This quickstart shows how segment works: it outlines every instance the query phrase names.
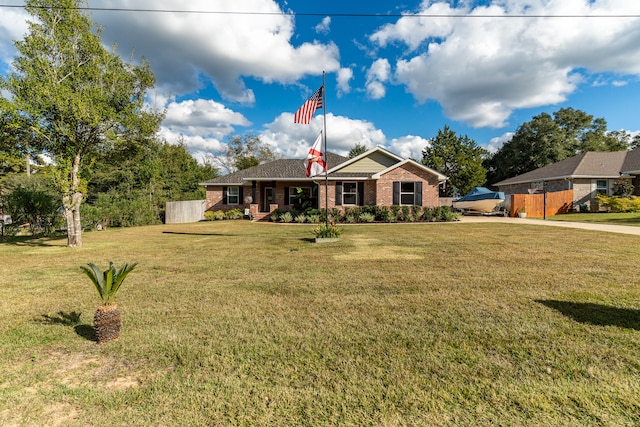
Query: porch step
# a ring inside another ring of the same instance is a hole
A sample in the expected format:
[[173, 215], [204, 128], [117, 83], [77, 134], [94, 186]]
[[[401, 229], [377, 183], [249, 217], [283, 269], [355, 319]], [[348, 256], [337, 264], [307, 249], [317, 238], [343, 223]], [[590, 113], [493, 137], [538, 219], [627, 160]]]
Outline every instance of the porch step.
[[253, 214], [252, 221], [256, 222], [261, 221], [265, 221], [265, 222], [269, 221], [269, 219], [270, 213], [266, 212], [259, 212], [261, 213], [257, 213]]

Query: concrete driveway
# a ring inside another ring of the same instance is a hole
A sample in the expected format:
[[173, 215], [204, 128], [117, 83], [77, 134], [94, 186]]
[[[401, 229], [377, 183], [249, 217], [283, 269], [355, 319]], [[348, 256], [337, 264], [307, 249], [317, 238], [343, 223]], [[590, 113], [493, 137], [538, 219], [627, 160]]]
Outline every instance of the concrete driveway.
[[589, 230], [636, 235], [640, 235], [640, 227], [615, 225], [558, 221], [538, 219], [518, 218], [497, 216], [465, 215], [460, 218], [461, 222], [470, 223], [477, 223], [481, 222], [490, 223], [508, 223], [547, 226], [575, 228]]

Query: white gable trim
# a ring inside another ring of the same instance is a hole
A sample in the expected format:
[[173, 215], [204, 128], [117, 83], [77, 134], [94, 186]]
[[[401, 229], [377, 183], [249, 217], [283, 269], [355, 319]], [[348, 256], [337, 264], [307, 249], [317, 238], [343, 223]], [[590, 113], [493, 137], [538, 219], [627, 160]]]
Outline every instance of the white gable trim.
[[335, 167], [330, 169], [328, 172], [330, 174], [337, 171], [366, 157], [377, 151], [381, 152], [386, 155], [399, 162], [401, 162], [405, 159], [379, 146], [377, 146], [359, 155], [340, 164]]
[[394, 165], [371, 176], [374, 179], [379, 179], [383, 175], [395, 169], [403, 166], [407, 164], [410, 164], [436, 176], [438, 179], [438, 181], [446, 181], [448, 178], [444, 175], [432, 169], [414, 161], [415, 160], [407, 159], [401, 162]]

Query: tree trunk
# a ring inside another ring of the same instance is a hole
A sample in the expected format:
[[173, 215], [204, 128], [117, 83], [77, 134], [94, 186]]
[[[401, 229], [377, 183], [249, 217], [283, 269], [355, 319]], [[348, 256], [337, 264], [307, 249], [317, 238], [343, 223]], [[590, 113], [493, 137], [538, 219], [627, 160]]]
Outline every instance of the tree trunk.
[[80, 206], [84, 195], [79, 190], [79, 175], [80, 156], [78, 153], [74, 158], [72, 167], [70, 173], [70, 184], [69, 193], [63, 197], [64, 214], [67, 227], [68, 247], [82, 247], [82, 230], [80, 212]]

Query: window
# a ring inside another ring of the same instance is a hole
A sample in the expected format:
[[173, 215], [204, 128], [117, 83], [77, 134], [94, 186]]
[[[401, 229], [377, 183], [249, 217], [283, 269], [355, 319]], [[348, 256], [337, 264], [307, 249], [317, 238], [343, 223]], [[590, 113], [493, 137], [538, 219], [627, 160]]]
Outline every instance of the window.
[[240, 202], [239, 187], [235, 186], [232, 186], [227, 188], [227, 204], [232, 205], [238, 205]]
[[413, 205], [415, 197], [415, 189], [414, 182], [401, 182], [400, 197], [400, 205]]
[[[288, 199], [291, 206], [297, 203], [301, 204], [305, 201], [311, 200], [311, 187], [288, 187], [289, 195]], [[300, 193], [297, 191], [300, 190]]]
[[343, 182], [342, 187], [342, 205], [358, 205], [358, 187], [356, 182]]
[[397, 181], [393, 183], [393, 205], [409, 205], [422, 206], [422, 182], [418, 181], [417, 182], [409, 181], [403, 182]]
[[544, 181], [533, 181], [530, 186], [530, 189], [535, 189], [539, 191], [543, 191], [544, 189]]
[[596, 180], [596, 193], [599, 194], [607, 195], [608, 193], [608, 181], [606, 180]]

